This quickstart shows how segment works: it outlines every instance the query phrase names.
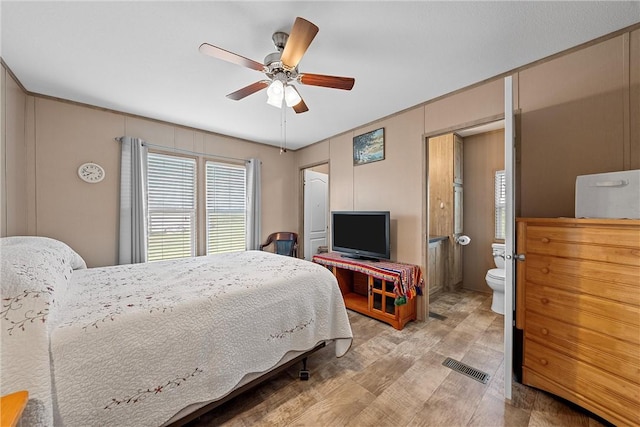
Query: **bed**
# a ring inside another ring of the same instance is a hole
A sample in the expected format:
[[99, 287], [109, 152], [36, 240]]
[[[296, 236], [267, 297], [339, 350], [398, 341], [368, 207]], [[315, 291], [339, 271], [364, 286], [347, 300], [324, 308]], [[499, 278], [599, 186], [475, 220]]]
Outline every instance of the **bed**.
[[336, 357], [342, 357], [351, 346], [352, 333], [340, 291], [333, 275], [325, 268], [307, 261], [258, 251], [251, 251], [158, 262], [87, 269], [81, 257], [68, 246], [57, 240], [39, 237], [11, 237], [0, 239], [2, 292], [1, 331], [1, 395], [27, 389], [31, 397], [23, 416], [23, 425], [108, 426], [159, 426], [176, 421], [206, 404], [219, 401], [245, 385], [327, 342], [334, 341]]

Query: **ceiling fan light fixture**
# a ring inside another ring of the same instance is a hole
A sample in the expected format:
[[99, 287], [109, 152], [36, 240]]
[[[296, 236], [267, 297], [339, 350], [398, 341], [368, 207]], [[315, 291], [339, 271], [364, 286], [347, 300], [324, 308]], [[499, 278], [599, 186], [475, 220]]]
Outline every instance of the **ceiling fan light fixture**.
[[276, 97], [282, 98], [284, 94], [284, 87], [283, 82], [277, 79], [272, 81], [267, 90], [267, 94], [269, 98]]
[[301, 97], [297, 91], [294, 87], [290, 85], [286, 85], [285, 87], [285, 91], [284, 95], [287, 107], [292, 107], [296, 105], [302, 101]]
[[270, 84], [267, 90], [267, 94], [268, 98], [267, 103], [278, 108], [282, 108], [282, 102], [284, 98], [285, 94], [284, 85], [281, 81], [276, 79]]
[[268, 97], [267, 102], [268, 104], [278, 108], [282, 108], [282, 103], [283, 99], [282, 97], [278, 97], [272, 96], [273, 97]]
[[199, 48], [201, 53], [238, 65], [264, 73], [268, 79], [260, 80], [225, 96], [230, 99], [238, 101], [267, 87], [267, 104], [283, 109], [283, 104], [292, 108], [298, 114], [308, 111], [308, 107], [298, 91], [297, 87], [291, 83], [296, 82], [300, 84], [346, 90], [351, 90], [355, 82], [355, 78], [305, 73], [300, 73], [297, 66], [319, 30], [317, 26], [303, 18], [297, 17], [289, 34], [282, 32], [274, 33], [272, 39], [277, 50], [267, 55], [263, 63], [258, 62], [216, 46], [206, 43], [202, 43]]

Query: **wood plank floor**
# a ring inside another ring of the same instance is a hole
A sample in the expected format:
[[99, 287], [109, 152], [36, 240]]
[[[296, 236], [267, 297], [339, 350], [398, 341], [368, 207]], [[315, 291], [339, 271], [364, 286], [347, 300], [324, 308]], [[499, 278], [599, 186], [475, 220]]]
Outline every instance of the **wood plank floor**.
[[[530, 426], [603, 426], [600, 421], [550, 395], [517, 383], [513, 383], [513, 399], [507, 402], [503, 397], [503, 317], [490, 311], [491, 295], [462, 290], [439, 295], [431, 302], [430, 310], [447, 318], [443, 320], [432, 318], [425, 322], [411, 322], [400, 332], [388, 325], [353, 312], [349, 312], [354, 338], [352, 349], [343, 358], [335, 359], [333, 344], [319, 351], [309, 359], [310, 381], [299, 381], [297, 366], [190, 423], [189, 427], [218, 426]], [[441, 365], [447, 356], [487, 373], [492, 376], [486, 385]]]

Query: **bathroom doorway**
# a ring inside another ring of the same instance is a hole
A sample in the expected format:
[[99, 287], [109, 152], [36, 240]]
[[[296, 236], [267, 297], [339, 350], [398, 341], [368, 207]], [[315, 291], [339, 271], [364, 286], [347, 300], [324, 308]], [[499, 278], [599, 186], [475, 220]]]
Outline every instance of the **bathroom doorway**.
[[471, 243], [463, 247], [462, 260], [462, 288], [488, 293], [492, 293], [486, 282], [485, 277], [488, 270], [495, 268], [492, 252], [492, 243], [504, 243], [504, 220], [502, 214], [504, 205], [496, 204], [496, 172], [504, 170], [504, 121], [498, 121], [479, 127], [457, 131], [463, 140], [465, 188], [463, 202], [465, 209], [463, 213], [464, 234], [471, 237]]
[[428, 182], [429, 242], [428, 247], [429, 295], [433, 296], [442, 291], [450, 291], [462, 288], [487, 293], [492, 292], [485, 280], [486, 272], [493, 267], [491, 244], [495, 242], [504, 243], [504, 239], [497, 240], [494, 233], [495, 227], [494, 183], [496, 171], [504, 169], [504, 120], [500, 120], [428, 138]]
[[[514, 361], [514, 345], [513, 318], [515, 279], [514, 269], [515, 251], [515, 215], [516, 207], [515, 176], [518, 172], [516, 164], [516, 112], [514, 108], [513, 76], [506, 76], [504, 80], [504, 107], [503, 114], [491, 118], [476, 120], [458, 128], [454, 127], [426, 135], [425, 158], [424, 204], [427, 219], [423, 224], [424, 236], [429, 240], [431, 217], [434, 202], [430, 198], [430, 189], [438, 176], [432, 176], [430, 153], [431, 138], [446, 132], [460, 132], [483, 125], [493, 126], [493, 122], [502, 120], [504, 124], [495, 126], [504, 129], [504, 134], [505, 205], [505, 266], [504, 317], [495, 319], [503, 323], [504, 373], [504, 397], [510, 400], [512, 396], [512, 385]], [[427, 280], [430, 286], [432, 272], [431, 267], [431, 250], [426, 250], [425, 264], [429, 270]], [[429, 308], [430, 294], [426, 299], [425, 308]]]

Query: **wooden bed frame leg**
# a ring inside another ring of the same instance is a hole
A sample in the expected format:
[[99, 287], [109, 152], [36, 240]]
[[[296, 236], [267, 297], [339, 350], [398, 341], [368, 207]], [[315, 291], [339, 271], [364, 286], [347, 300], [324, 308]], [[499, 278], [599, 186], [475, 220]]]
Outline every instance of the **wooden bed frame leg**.
[[303, 368], [299, 371], [299, 379], [303, 381], [305, 381], [309, 380], [310, 374], [308, 370], [307, 369], [307, 359], [306, 357], [302, 359]]

